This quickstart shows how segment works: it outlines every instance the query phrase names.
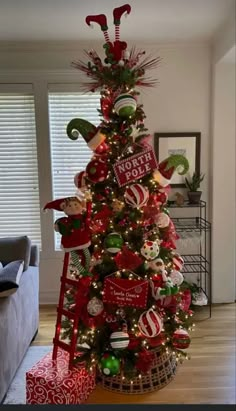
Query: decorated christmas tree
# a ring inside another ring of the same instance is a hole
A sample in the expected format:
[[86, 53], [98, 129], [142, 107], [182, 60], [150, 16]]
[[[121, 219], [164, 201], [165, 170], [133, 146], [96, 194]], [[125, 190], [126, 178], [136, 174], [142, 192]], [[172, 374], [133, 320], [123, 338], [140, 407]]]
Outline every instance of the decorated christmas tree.
[[[190, 344], [191, 315], [189, 293], [183, 287], [183, 276], [181, 272], [184, 260], [176, 252], [176, 241], [178, 237], [168, 211], [167, 204], [173, 172], [184, 174], [188, 171], [188, 160], [180, 155], [171, 155], [158, 165], [151, 143], [151, 137], [145, 127], [145, 113], [139, 101], [140, 90], [145, 87], [153, 87], [156, 83], [147, 74], [149, 70], [157, 70], [161, 58], [146, 57], [144, 50], [128, 49], [126, 42], [120, 40], [119, 30], [121, 17], [132, 10], [128, 4], [114, 9], [115, 41], [110, 41], [106, 15], [87, 16], [86, 22], [89, 26], [93, 21], [99, 25], [105, 37], [104, 58], [100, 58], [95, 50], [86, 51], [86, 61], [73, 62], [74, 67], [84, 73], [86, 79], [82, 86], [86, 92], [101, 92], [99, 112], [102, 120], [98, 127], [81, 118], [73, 118], [67, 126], [67, 134], [70, 139], [84, 138], [93, 155], [85, 170], [73, 176], [77, 191], [73, 196], [49, 202], [45, 207], [62, 211], [67, 215], [55, 221], [55, 228], [61, 235], [62, 250], [69, 254], [69, 277], [79, 282], [79, 295], [73, 283], [67, 285], [63, 304], [65, 312], [77, 311], [78, 317], [76, 345], [74, 361], [85, 361], [87, 368], [96, 365], [101, 379], [117, 379], [132, 384], [143, 379], [149, 372], [151, 380], [155, 379], [153, 367], [163, 357], [165, 361], [169, 360], [172, 365], [170, 373], [174, 373], [176, 363], [187, 355], [185, 350]], [[71, 343], [73, 321], [65, 316], [61, 325], [60, 336], [63, 341]], [[152, 388], [160, 388], [163, 384], [158, 380]]]

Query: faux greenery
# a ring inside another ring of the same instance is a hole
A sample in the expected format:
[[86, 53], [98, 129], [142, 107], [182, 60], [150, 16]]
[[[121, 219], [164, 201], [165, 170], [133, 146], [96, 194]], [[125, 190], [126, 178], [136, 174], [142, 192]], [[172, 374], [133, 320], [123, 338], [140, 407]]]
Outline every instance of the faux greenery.
[[205, 176], [205, 174], [199, 173], [194, 172], [191, 179], [189, 179], [185, 178], [185, 182], [187, 187], [191, 192], [195, 192], [199, 189], [200, 185], [203, 180]]

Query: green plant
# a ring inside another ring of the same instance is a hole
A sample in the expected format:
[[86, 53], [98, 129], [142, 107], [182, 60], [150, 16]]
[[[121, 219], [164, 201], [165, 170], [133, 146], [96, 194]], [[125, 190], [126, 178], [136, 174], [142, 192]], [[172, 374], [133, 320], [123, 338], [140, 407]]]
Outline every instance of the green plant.
[[199, 173], [194, 172], [191, 179], [189, 179], [185, 178], [185, 182], [188, 189], [192, 192], [196, 192], [200, 186], [200, 185], [203, 180], [205, 176], [205, 174]]

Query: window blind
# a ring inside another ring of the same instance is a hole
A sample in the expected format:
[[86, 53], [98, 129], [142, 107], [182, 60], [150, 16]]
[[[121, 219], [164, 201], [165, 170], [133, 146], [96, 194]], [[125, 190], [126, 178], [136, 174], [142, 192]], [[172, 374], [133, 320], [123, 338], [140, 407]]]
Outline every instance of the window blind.
[[[93, 153], [88, 147], [82, 136], [79, 136], [78, 140], [74, 141], [70, 140], [67, 136], [66, 131], [67, 124], [74, 118], [81, 118], [89, 121], [96, 126], [100, 123], [101, 119], [97, 110], [100, 106], [100, 95], [94, 93], [88, 94], [84, 94], [77, 92], [49, 92], [49, 108], [50, 130], [51, 153], [52, 165], [53, 191], [53, 199], [61, 198], [74, 195], [76, 190], [74, 183], [74, 177], [76, 173], [85, 169]], [[55, 248], [60, 250], [60, 235], [55, 232]], [[64, 216], [64, 214], [59, 212], [54, 212], [54, 219]]]
[[0, 237], [27, 235], [33, 243], [41, 245], [40, 220], [40, 213], [38, 179], [37, 152], [35, 124], [35, 117], [34, 98], [33, 94], [21, 93], [5, 93], [0, 93]]

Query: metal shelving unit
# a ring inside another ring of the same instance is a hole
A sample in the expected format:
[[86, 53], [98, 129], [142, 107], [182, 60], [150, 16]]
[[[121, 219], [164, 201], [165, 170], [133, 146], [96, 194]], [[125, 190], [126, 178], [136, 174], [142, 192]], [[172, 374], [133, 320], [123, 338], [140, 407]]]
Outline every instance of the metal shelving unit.
[[[175, 209], [175, 215], [180, 210], [189, 209], [188, 214], [196, 214], [193, 216], [189, 215], [188, 217], [178, 216], [170, 217], [175, 225], [176, 230], [180, 237], [183, 238], [190, 236], [193, 241], [196, 236], [199, 240], [199, 243], [196, 247], [196, 253], [186, 254], [181, 254], [184, 260], [184, 266], [182, 271], [187, 281], [187, 274], [196, 275], [196, 282], [199, 288], [203, 291], [207, 298], [209, 310], [209, 315], [211, 318], [212, 300], [212, 285], [211, 262], [211, 223], [206, 219], [207, 211], [206, 202], [202, 200], [197, 204], [190, 204], [186, 200], [183, 205], [179, 206], [174, 202], [169, 202], [168, 207], [171, 215], [171, 209]], [[195, 212], [191, 213], [192, 208]]]

